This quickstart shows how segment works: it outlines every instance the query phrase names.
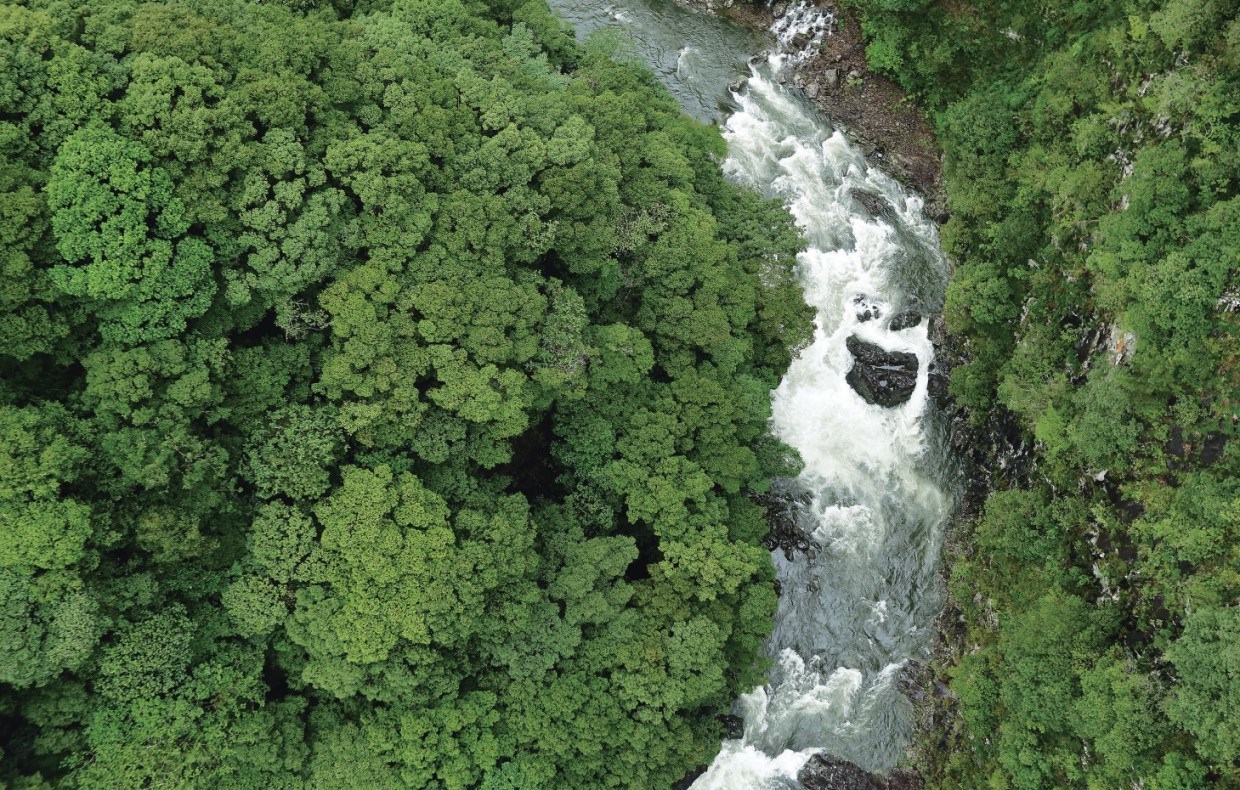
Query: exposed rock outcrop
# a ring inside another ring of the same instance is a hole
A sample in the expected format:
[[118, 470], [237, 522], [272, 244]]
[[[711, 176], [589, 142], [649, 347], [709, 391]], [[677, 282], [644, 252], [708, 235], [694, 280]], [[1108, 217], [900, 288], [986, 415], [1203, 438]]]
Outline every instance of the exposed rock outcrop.
[[855, 764], [825, 755], [820, 754], [812, 757], [798, 773], [798, 780], [806, 790], [882, 790], [883, 786], [875, 778]]
[[862, 323], [880, 318], [883, 314], [883, 306], [864, 295], [858, 295], [852, 298], [852, 303], [857, 320]]
[[810, 759], [798, 774], [798, 780], [806, 790], [922, 790], [924, 782], [920, 775], [908, 770], [899, 770], [886, 777], [867, 772], [855, 764], [826, 755], [819, 754]]
[[923, 318], [919, 312], [911, 310], [907, 310], [892, 317], [889, 325], [890, 331], [899, 331], [905, 329], [914, 327], [920, 324]]
[[860, 204], [871, 216], [876, 218], [886, 214], [889, 214], [892, 210], [891, 206], [885, 198], [859, 189], [849, 189], [849, 195]]
[[910, 399], [916, 384], [918, 365], [917, 357], [909, 352], [888, 351], [874, 344], [863, 341], [854, 335], [847, 339], [846, 344], [855, 361], [846, 378], [850, 386], [869, 403], [891, 408], [903, 404]]
[[770, 551], [781, 549], [787, 559], [791, 560], [794, 554], [799, 552], [812, 554], [823, 548], [801, 527], [798, 515], [802, 507], [810, 503], [812, 497], [807, 493], [796, 496], [772, 493], [755, 495], [751, 498], [765, 510], [769, 530], [763, 542]]

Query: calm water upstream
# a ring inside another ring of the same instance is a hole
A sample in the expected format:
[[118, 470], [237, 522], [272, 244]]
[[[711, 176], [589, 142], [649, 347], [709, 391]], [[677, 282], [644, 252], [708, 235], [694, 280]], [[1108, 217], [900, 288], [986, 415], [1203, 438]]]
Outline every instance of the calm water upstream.
[[[823, 22], [813, 9], [795, 6], [767, 38], [683, 9], [666, 0], [550, 0], [583, 36], [597, 29], [616, 26], [632, 40], [631, 52], [649, 63], [687, 112], [702, 120], [719, 122], [730, 149], [723, 167], [728, 177], [786, 201], [809, 243], [798, 264], [806, 301], [816, 309], [816, 333], [773, 393], [772, 432], [799, 451], [806, 465], [798, 479], [780, 482], [790, 495], [810, 494], [798, 517], [819, 548], [788, 561], [780, 550], [772, 554], [783, 591], [767, 653], [776, 661], [769, 683], [739, 698], [734, 709], [745, 720], [743, 737], [725, 742], [718, 758], [693, 787], [744, 790], [796, 787], [796, 771], [816, 752], [823, 751], [876, 771], [892, 770], [912, 735], [911, 705], [897, 687], [907, 660], [926, 658], [942, 595], [936, 575], [944, 528], [954, 497], [954, 473], [942, 422], [927, 397], [927, 371], [934, 356], [925, 320], [914, 327], [892, 332], [887, 319], [911, 305], [932, 313], [940, 308], [948, 272], [934, 224], [922, 213], [922, 201], [869, 163], [829, 122], [777, 78], [797, 55], [777, 52], [801, 30], [817, 36]], [[866, 404], [844, 381], [853, 360], [844, 343], [850, 334], [888, 349], [915, 353], [920, 363], [916, 389], [908, 403], [892, 409]], [[876, 219], [852, 196], [858, 191], [882, 198], [891, 208]], [[876, 306], [882, 317], [862, 322], [857, 304]], [[735, 93], [727, 87], [737, 76], [748, 76], [747, 87]], [[768, 48], [776, 52], [749, 66], [749, 57]]]

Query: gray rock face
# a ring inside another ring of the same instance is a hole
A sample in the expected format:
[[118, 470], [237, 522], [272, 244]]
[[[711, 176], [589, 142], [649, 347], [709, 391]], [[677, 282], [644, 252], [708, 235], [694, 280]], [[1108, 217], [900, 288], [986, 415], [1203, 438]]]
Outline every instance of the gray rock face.
[[763, 541], [769, 551], [781, 550], [790, 562], [797, 553], [809, 553], [811, 557], [822, 548], [802, 527], [799, 520], [799, 514], [802, 508], [811, 503], [811, 497], [807, 494], [792, 496], [770, 492], [760, 495], [753, 495], [752, 499], [763, 508], [766, 514], [769, 530]]
[[940, 372], [933, 371], [929, 373], [927, 385], [928, 394], [939, 406], [944, 406], [950, 401], [949, 386], [949, 378]]
[[923, 318], [921, 314], [915, 311], [908, 310], [898, 314], [892, 317], [889, 327], [891, 331], [898, 331], [916, 326], [920, 324]]
[[853, 298], [852, 303], [857, 320], [862, 323], [882, 318], [883, 312], [883, 306], [864, 295], [858, 295]]
[[869, 403], [891, 408], [900, 405], [908, 401], [915, 387], [918, 368], [918, 362], [915, 355], [905, 352], [888, 351], [878, 346], [861, 340], [855, 336], [850, 336], [845, 343], [854, 358], [854, 365], [845, 378], [850, 386]]
[[819, 754], [811, 758], [799, 772], [797, 779], [806, 790], [882, 790], [885, 785], [855, 764], [824, 755]]
[[924, 790], [924, 781], [918, 773], [905, 769], [897, 770], [887, 777], [868, 773], [855, 764], [819, 753], [812, 758], [799, 771], [797, 779], [806, 790]]
[[849, 194], [855, 200], [869, 213], [871, 217], [879, 217], [890, 213], [892, 209], [888, 202], [883, 197], [857, 189], [850, 189]]

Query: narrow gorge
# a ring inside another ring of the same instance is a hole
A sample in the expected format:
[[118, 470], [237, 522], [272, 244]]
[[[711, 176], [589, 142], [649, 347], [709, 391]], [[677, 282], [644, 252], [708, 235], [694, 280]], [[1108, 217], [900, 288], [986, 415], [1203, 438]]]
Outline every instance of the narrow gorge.
[[774, 663], [769, 683], [742, 697], [734, 706], [744, 725], [694, 785], [695, 789], [792, 787], [815, 754], [829, 755], [881, 774], [895, 770], [909, 745], [913, 728], [912, 708], [900, 682], [913, 665], [928, 658], [934, 623], [943, 602], [938, 567], [946, 522], [958, 490], [958, 473], [934, 397], [945, 385], [936, 371], [928, 318], [940, 310], [948, 273], [934, 223], [925, 212], [923, 201], [881, 170], [812, 106], [790, 77], [798, 58], [831, 34], [831, 19], [809, 3], [794, 5], [778, 21], [762, 55], [762, 41], [721, 21], [666, 2], [558, 0], [552, 4], [574, 24], [580, 36], [614, 26], [632, 39], [633, 54], [646, 60], [689, 113], [704, 121], [720, 123], [730, 151], [723, 168], [728, 177], [786, 202], [808, 242], [797, 263], [806, 300], [816, 311], [816, 332], [774, 393], [773, 433], [800, 452], [806, 466], [798, 478], [779, 483], [789, 533], [803, 537], [773, 550], [781, 595], [773, 633], [764, 650]]

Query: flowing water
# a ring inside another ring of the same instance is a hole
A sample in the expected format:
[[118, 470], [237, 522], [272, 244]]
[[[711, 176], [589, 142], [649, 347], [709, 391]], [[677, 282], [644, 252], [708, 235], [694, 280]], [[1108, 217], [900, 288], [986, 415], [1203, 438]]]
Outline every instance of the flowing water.
[[[807, 302], [817, 310], [814, 342], [800, 353], [773, 394], [772, 432], [799, 451], [806, 465], [797, 480], [780, 481], [786, 495], [804, 504], [796, 515], [813, 539], [811, 550], [788, 559], [778, 549], [773, 556], [782, 590], [772, 635], [765, 648], [774, 663], [769, 683], [738, 699], [735, 710], [744, 720], [743, 737], [728, 741], [695, 789], [797, 788], [796, 773], [815, 752], [825, 752], [879, 772], [894, 768], [912, 735], [911, 705], [898, 688], [907, 661], [926, 658], [942, 595], [936, 578], [944, 525], [951, 510], [955, 476], [942, 422], [927, 397], [927, 376], [934, 357], [926, 322], [893, 332], [888, 319], [910, 306], [927, 313], [940, 309], [947, 271], [934, 226], [922, 213], [922, 201], [873, 166], [813, 108], [779, 80], [798, 52], [780, 52], [789, 41], [829, 35], [827, 20], [805, 1], [794, 6], [774, 29], [777, 52], [746, 63], [760, 41], [719, 21], [658, 0], [551, 0], [581, 33], [619, 24], [633, 40], [630, 51], [648, 60], [686, 110], [704, 120], [721, 119], [730, 154], [723, 166], [727, 176], [785, 201], [809, 243], [797, 262]], [[851, 334], [888, 349], [914, 353], [920, 361], [916, 389], [907, 404], [889, 409], [865, 403], [844, 380], [853, 360], [844, 343]], [[864, 192], [886, 207], [875, 217], [853, 195]], [[727, 86], [747, 72], [748, 84], [737, 93]]]
[[774, 43], [771, 36], [743, 28], [704, 14], [690, 12], [670, 0], [548, 0], [551, 7], [572, 24], [579, 38], [601, 31], [619, 31], [628, 54], [648, 65], [690, 116], [707, 123], [720, 121], [738, 108], [728, 88], [731, 82], [748, 71], [747, 58]]

